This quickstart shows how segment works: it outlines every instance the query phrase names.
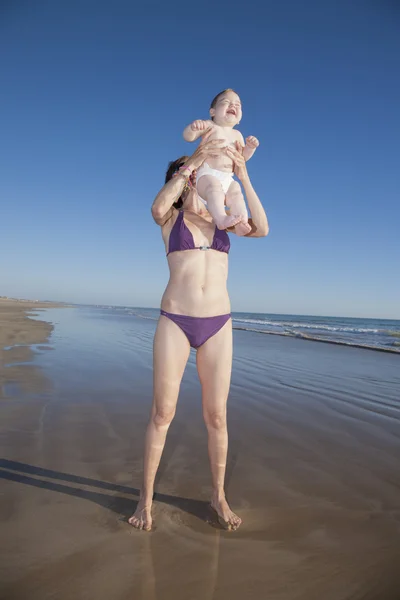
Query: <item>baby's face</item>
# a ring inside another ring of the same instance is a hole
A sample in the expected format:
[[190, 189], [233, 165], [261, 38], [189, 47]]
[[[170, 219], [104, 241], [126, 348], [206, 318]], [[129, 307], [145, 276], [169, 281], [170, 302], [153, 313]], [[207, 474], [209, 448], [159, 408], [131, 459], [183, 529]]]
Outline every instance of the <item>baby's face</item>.
[[229, 91], [219, 97], [214, 109], [210, 109], [210, 115], [214, 118], [214, 122], [218, 125], [225, 126], [234, 126], [238, 124], [242, 117], [241, 101], [238, 95], [235, 92]]

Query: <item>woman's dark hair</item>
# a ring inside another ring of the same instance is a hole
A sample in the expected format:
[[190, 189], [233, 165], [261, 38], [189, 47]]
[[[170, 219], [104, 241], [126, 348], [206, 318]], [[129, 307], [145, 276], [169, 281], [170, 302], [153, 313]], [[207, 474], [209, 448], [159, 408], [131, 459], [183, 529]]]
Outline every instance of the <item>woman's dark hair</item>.
[[[188, 156], [182, 156], [176, 160], [169, 163], [165, 178], [165, 183], [167, 183], [185, 162], [188, 158]], [[173, 204], [174, 208], [179, 209], [182, 207], [183, 203], [182, 196], [180, 196]]]

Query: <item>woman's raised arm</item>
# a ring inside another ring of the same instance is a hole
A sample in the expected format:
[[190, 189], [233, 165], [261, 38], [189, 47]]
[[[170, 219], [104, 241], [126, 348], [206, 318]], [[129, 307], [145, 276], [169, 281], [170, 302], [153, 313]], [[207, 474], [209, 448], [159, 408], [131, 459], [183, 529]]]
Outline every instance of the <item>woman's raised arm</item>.
[[187, 184], [188, 180], [186, 173], [190, 171], [186, 171], [180, 173], [167, 182], [158, 193], [151, 208], [153, 218], [158, 225], [162, 226], [171, 218], [173, 211], [172, 205], [176, 202], [183, 192], [184, 189]]
[[246, 167], [246, 162], [241, 152], [241, 148], [238, 142], [236, 150], [230, 147], [227, 148], [226, 153], [234, 162], [234, 172], [242, 184], [251, 216], [248, 221], [252, 229], [245, 237], [265, 237], [269, 232], [269, 226], [267, 216], [259, 198], [252, 185]]

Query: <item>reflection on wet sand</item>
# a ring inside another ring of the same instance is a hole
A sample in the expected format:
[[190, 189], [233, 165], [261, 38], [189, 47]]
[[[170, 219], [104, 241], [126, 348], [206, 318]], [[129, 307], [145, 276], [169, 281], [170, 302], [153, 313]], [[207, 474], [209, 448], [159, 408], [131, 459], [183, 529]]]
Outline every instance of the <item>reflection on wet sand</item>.
[[400, 482], [398, 464], [400, 453], [400, 420], [398, 356], [279, 337], [235, 333], [235, 358], [228, 414], [230, 445], [227, 478], [227, 498], [244, 523], [237, 532], [225, 532], [209, 522], [210, 474], [195, 364], [192, 357], [183, 380], [177, 413], [170, 430], [157, 481], [154, 508], [154, 532], [135, 531], [127, 522], [138, 500], [144, 433], [151, 403], [151, 347], [155, 324], [149, 320], [134, 321], [61, 308], [53, 318], [59, 323], [51, 340], [55, 350], [35, 356], [42, 373], [52, 383], [48, 390], [27, 393], [15, 387], [9, 397], [2, 399], [1, 437], [0, 556], [3, 572], [0, 584], [0, 597], [30, 600], [84, 598], [134, 600], [189, 598], [193, 600], [258, 600], [264, 597], [282, 600], [397, 600], [400, 587]]

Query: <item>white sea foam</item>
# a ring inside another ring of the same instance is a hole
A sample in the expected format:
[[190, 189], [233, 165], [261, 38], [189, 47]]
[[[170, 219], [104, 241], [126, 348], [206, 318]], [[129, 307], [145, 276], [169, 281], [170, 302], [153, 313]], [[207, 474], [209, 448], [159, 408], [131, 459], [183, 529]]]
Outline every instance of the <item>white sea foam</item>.
[[380, 333], [378, 332], [386, 333], [386, 331], [377, 329], [367, 328], [358, 328], [341, 326], [334, 326], [319, 324], [304, 323], [296, 322], [260, 320], [258, 319], [245, 319], [235, 317], [232, 321], [252, 324], [269, 325], [276, 327], [289, 328], [297, 328], [321, 330], [341, 332], [368, 333]]

